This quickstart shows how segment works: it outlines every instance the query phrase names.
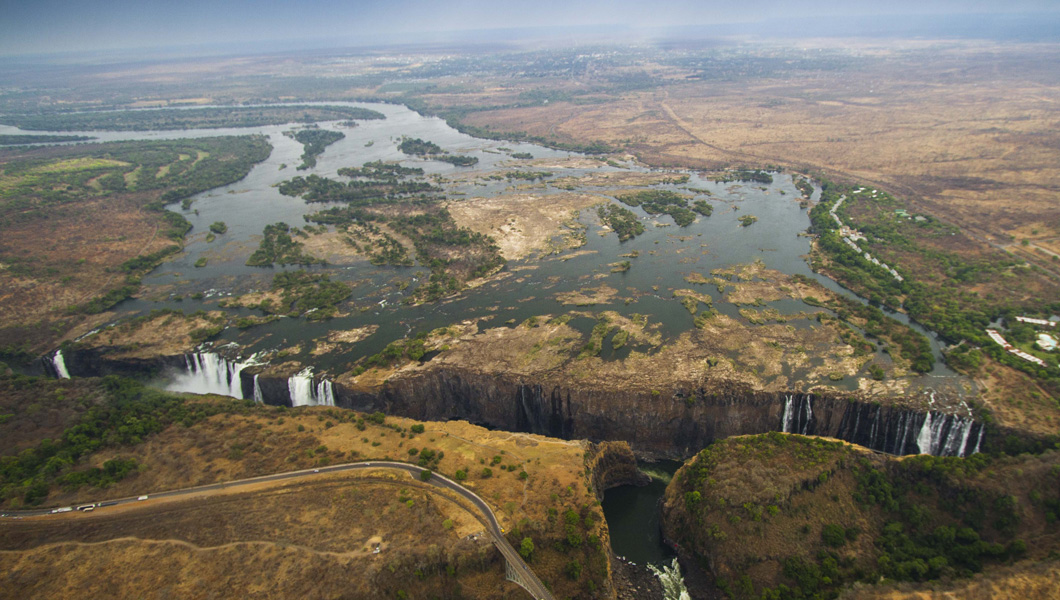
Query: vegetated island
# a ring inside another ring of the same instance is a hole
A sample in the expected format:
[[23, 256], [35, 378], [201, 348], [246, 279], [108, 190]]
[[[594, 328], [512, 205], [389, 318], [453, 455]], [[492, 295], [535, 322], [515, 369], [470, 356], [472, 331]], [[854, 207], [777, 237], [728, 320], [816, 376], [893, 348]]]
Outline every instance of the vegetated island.
[[417, 138], [413, 138], [403, 137], [398, 149], [402, 152], [409, 155], [423, 156], [431, 159], [450, 163], [456, 166], [472, 166], [478, 163], [479, 159], [475, 157], [463, 155], [454, 155], [450, 154], [434, 143]]
[[712, 212], [712, 206], [701, 200], [694, 203], [691, 209], [688, 208], [688, 197], [668, 190], [647, 190], [643, 191], [620, 194], [616, 196], [618, 200], [630, 206], [639, 206], [648, 213], [653, 215], [664, 214], [670, 215], [677, 225], [684, 227], [692, 224], [695, 220], [695, 212], [708, 217]]
[[0, 123], [19, 127], [25, 130], [70, 131], [128, 131], [255, 127], [291, 123], [311, 123], [323, 121], [356, 119], [361, 120], [385, 119], [385, 115], [376, 111], [359, 107], [298, 105], [271, 105], [267, 106], [249, 106], [215, 107], [180, 109], [160, 109], [124, 111], [60, 112], [41, 114], [13, 114], [0, 116]]
[[322, 154], [328, 146], [346, 137], [342, 132], [326, 130], [314, 127], [293, 131], [287, 131], [284, 135], [292, 138], [304, 145], [304, 151], [302, 155], [302, 164], [298, 166], [296, 170], [304, 170], [314, 167], [318, 156]]
[[[281, 194], [303, 198], [308, 202], [346, 202], [347, 206], [330, 208], [304, 216], [307, 221], [337, 228], [347, 240], [350, 247], [368, 256], [374, 264], [411, 265], [409, 243], [420, 263], [431, 268], [429, 283], [416, 289], [415, 301], [432, 301], [459, 291], [469, 281], [492, 274], [504, 266], [505, 262], [495, 241], [491, 237], [458, 225], [443, 204], [445, 199], [423, 194], [437, 189], [429, 183], [408, 178], [424, 173], [421, 169], [373, 161], [360, 168], [341, 168], [338, 173], [354, 180], [345, 182], [317, 176], [297, 177], [280, 185]], [[434, 144], [417, 139], [414, 143], [429, 147]]]
[[22, 145], [88, 141], [96, 138], [91, 136], [71, 135], [29, 135], [7, 134], [0, 134], [0, 146], [11, 146]]
[[598, 215], [601, 221], [615, 231], [621, 243], [645, 232], [644, 226], [633, 212], [623, 207], [612, 204], [607, 204], [598, 208]]

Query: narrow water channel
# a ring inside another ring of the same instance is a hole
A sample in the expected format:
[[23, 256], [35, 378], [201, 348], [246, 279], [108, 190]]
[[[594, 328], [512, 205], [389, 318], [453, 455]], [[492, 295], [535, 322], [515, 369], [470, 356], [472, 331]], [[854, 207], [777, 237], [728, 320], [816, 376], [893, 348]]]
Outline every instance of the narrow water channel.
[[612, 488], [605, 492], [602, 506], [609, 529], [613, 553], [640, 566], [651, 564], [661, 567], [670, 563], [674, 554], [663, 542], [661, 527], [661, 503], [668, 483], [681, 464], [676, 461], [661, 461], [641, 465], [641, 470], [651, 475], [651, 483], [642, 487], [628, 485]]

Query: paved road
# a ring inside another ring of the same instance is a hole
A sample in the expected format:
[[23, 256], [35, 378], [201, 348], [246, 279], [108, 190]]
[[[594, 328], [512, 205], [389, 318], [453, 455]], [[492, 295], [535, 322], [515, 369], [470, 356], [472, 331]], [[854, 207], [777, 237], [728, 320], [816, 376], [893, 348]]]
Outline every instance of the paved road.
[[[345, 471], [384, 468], [403, 470], [418, 479], [425, 469], [411, 464], [387, 461], [365, 461], [268, 475], [228, 482], [161, 492], [137, 497], [90, 503], [84, 503], [74, 506], [55, 509], [41, 509], [0, 512], [0, 518], [18, 518], [30, 516], [57, 515], [74, 512], [78, 506], [94, 505], [94, 510], [104, 510], [108, 507], [137, 503], [145, 500], [183, 496], [224, 489], [232, 489], [262, 483], [298, 479], [315, 475]], [[528, 587], [535, 598], [543, 600], [553, 600], [553, 596], [536, 576], [515, 549], [509, 544], [495, 515], [487, 503], [476, 494], [452, 480], [435, 473], [427, 483], [456, 492], [476, 506], [484, 517], [494, 544]]]

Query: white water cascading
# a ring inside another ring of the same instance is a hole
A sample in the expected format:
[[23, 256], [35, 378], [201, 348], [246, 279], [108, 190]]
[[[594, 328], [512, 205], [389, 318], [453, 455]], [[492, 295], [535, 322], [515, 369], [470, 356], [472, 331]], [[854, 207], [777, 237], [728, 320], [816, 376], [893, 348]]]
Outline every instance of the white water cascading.
[[305, 406], [335, 406], [332, 382], [323, 379], [318, 383], [314, 383], [312, 367], [307, 368], [288, 378], [288, 388], [292, 407]]
[[918, 434], [917, 441], [918, 451], [922, 454], [935, 454], [933, 446], [934, 434], [932, 429], [933, 425], [933, 412], [928, 412]]
[[812, 395], [808, 395], [806, 399], [806, 418], [802, 430], [802, 435], [809, 435], [810, 422], [811, 422], [813, 414], [812, 409]]
[[903, 413], [899, 422], [899, 431], [896, 437], [896, 444], [893, 453], [899, 455], [903, 454], [907, 445], [910, 429], [910, 423], [913, 419], [913, 413]]
[[661, 569], [652, 564], [648, 564], [648, 568], [654, 573], [659, 580], [663, 588], [663, 596], [664, 600], [690, 600], [690, 596], [688, 592], [682, 576], [677, 558], [674, 558], [670, 566], [668, 567], [664, 565]]
[[177, 375], [166, 387], [166, 390], [202, 394], [217, 394], [243, 399], [240, 372], [252, 363], [231, 361], [215, 353], [206, 352], [185, 355], [185, 370]]
[[71, 377], [65, 365], [61, 350], [59, 350], [52, 356], [52, 364], [58, 378], [63, 379], [70, 379]]
[[302, 371], [288, 378], [288, 386], [291, 403], [293, 407], [314, 405], [313, 398], [313, 389], [312, 368], [307, 368]]
[[255, 374], [253, 381], [253, 399], [256, 403], [260, 404], [264, 404], [264, 399], [259, 383], [259, 374]]
[[318, 405], [327, 406], [335, 406], [333, 391], [331, 382], [327, 380], [321, 380], [316, 387], [316, 391], [315, 398]]
[[966, 444], [972, 428], [973, 422], [971, 419], [956, 418], [943, 444], [943, 455], [948, 456], [953, 456], [964, 457]]
[[786, 433], [794, 433], [792, 430], [792, 424], [794, 415], [793, 400], [793, 396], [790, 394], [786, 396], [782, 421], [782, 431]]
[[[917, 436], [917, 446], [920, 453], [941, 456], [953, 456], [964, 457], [967, 452], [967, 445], [975, 422], [971, 419], [928, 412]], [[971, 454], [978, 453], [984, 430], [981, 426], [976, 445]]]

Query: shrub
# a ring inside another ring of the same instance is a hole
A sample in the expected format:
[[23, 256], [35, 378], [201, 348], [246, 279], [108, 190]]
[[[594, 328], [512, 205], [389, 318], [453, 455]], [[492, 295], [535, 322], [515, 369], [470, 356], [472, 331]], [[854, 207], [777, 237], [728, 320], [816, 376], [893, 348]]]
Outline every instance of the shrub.
[[822, 541], [827, 545], [833, 547], [840, 547], [845, 544], [846, 540], [845, 530], [842, 526], [834, 524], [827, 524], [823, 529], [821, 535]]

